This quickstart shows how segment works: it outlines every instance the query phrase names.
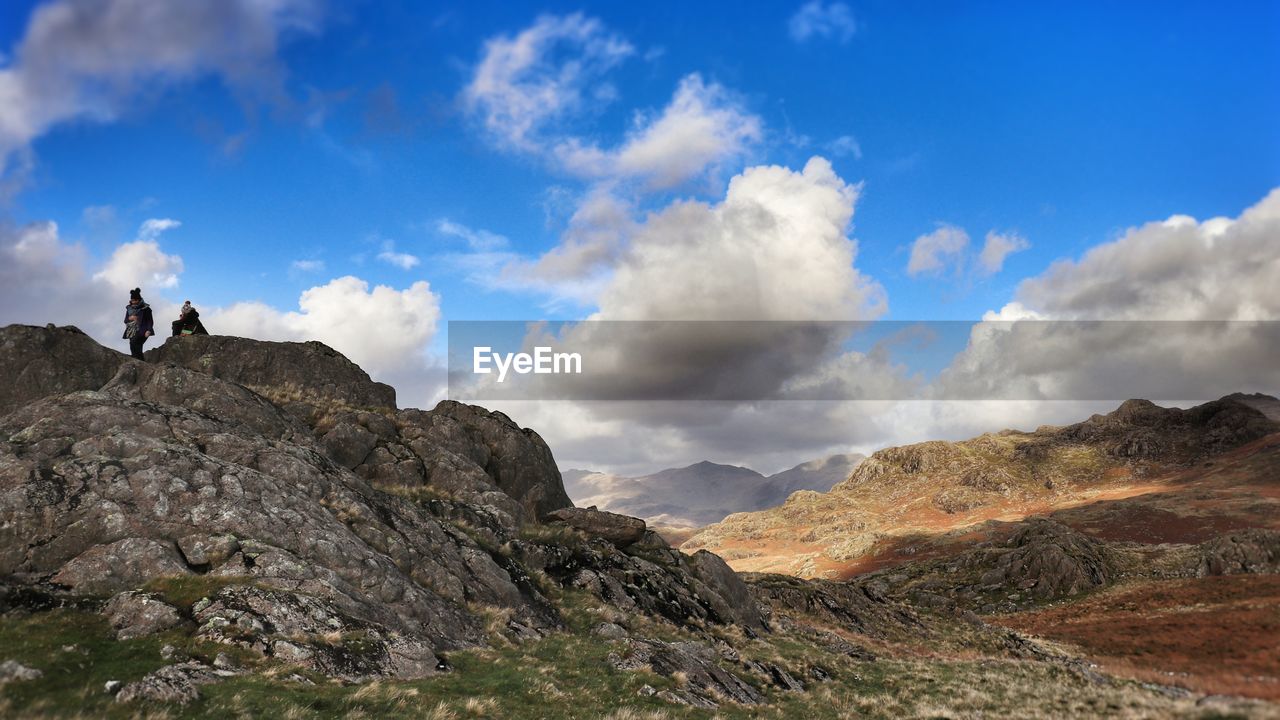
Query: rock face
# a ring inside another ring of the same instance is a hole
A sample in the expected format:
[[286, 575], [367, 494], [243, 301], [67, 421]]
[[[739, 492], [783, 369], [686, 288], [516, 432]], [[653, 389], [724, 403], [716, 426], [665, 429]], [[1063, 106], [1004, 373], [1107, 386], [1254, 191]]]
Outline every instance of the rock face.
[[83, 390], [96, 390], [108, 382], [122, 363], [130, 361], [128, 356], [102, 346], [75, 327], [46, 327], [11, 325], [0, 329], [0, 376], [5, 380], [0, 385], [0, 416], [41, 397]]
[[[32, 348], [58, 347], [57, 367], [73, 368], [65, 379], [55, 370], [26, 371], [42, 383], [27, 396], [10, 395], [17, 407], [0, 417], [0, 576], [8, 584], [58, 595], [112, 597], [102, 609], [122, 639], [182, 626], [199, 636], [341, 678], [420, 677], [436, 672], [444, 652], [486, 643], [494, 631], [521, 640], [563, 628], [560, 612], [547, 596], [548, 583], [580, 588], [623, 611], [648, 613], [698, 631], [710, 624], [740, 624], [750, 634], [764, 631], [754, 598], [724, 563], [706, 553], [691, 559], [671, 549], [636, 519], [612, 516], [592, 538], [537, 526], [546, 514], [572, 509], [550, 450], [540, 438], [501, 414], [448, 401], [429, 411], [394, 409], [393, 396], [343, 357], [316, 343], [265, 343], [234, 338], [181, 337], [152, 352], [148, 363], [121, 360], [70, 329], [8, 328], [4, 336], [20, 338], [0, 361], [6, 367], [27, 367]], [[178, 663], [123, 688], [118, 698], [189, 701], [222, 672], [197, 663]], [[210, 589], [203, 599], [174, 604], [140, 588], [175, 576], [196, 578]]]

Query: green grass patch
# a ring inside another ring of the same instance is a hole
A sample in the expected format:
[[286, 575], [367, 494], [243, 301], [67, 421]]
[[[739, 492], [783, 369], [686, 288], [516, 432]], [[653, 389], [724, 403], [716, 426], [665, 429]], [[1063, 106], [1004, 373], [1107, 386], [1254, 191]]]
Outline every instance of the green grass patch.
[[143, 586], [143, 590], [159, 594], [166, 602], [187, 611], [201, 598], [213, 596], [223, 588], [232, 585], [256, 585], [255, 579], [249, 576], [180, 575], [154, 578]]

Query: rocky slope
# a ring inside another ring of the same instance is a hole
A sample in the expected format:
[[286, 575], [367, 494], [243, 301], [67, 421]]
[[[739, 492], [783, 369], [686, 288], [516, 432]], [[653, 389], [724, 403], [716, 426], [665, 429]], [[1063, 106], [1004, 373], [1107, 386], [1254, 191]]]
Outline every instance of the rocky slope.
[[1065, 427], [1042, 427], [1033, 432], [1003, 431], [960, 442], [935, 441], [883, 450], [873, 454], [828, 493], [797, 492], [782, 506], [762, 512], [733, 515], [693, 536], [683, 547], [719, 552], [738, 569], [780, 571], [809, 576], [843, 577], [883, 566], [898, 549], [917, 545], [916, 539], [951, 532], [957, 534], [991, 520], [1013, 520], [1098, 501], [1146, 494], [1193, 468], [1280, 431], [1280, 426], [1252, 405], [1231, 397], [1189, 409], [1162, 408], [1143, 400], [1129, 400], [1114, 411]]
[[733, 513], [760, 510], [781, 504], [793, 493], [802, 490], [823, 492], [847, 478], [864, 456], [855, 454], [841, 454], [806, 462], [784, 471], [767, 476], [745, 467], [718, 464], [705, 461], [681, 468], [673, 468], [638, 477], [626, 477], [583, 470], [569, 470], [564, 473], [567, 492], [582, 505], [594, 505], [606, 510], [638, 516], [656, 525], [695, 528], [716, 522]]
[[[672, 551], [650, 533], [632, 540], [663, 560], [659, 565], [598, 538], [607, 528], [585, 526], [594, 533], [551, 544], [519, 537], [548, 513], [571, 506], [546, 443], [501, 414], [446, 401], [431, 411], [395, 409], [394, 395], [340, 355], [317, 343], [267, 343], [228, 337], [181, 338], [152, 351], [144, 364], [100, 347], [73, 329], [17, 327], [3, 329], [4, 363], [27, 383], [7, 389], [6, 402], [15, 407], [0, 422], [0, 578], [55, 595], [110, 597], [123, 623], [143, 622], [153, 597], [135, 593], [151, 584], [197, 577], [214, 591], [195, 605], [165, 611], [190, 623], [201, 638], [252, 649], [265, 657], [286, 657], [333, 675], [416, 677], [437, 672], [440, 652], [484, 644], [494, 609], [503, 613], [502, 633], [534, 637], [563, 627], [561, 614], [534, 578], [586, 588], [625, 609], [648, 611], [676, 622], [760, 624], [753, 604], [734, 573], [708, 552], [688, 557]], [[334, 633], [361, 637], [360, 658], [326, 640]]]
[[[641, 711], [696, 717], [814, 716], [935, 714], [940, 701], [963, 713], [1090, 714], [1099, 703], [1136, 708], [1148, 714], [1199, 716], [1198, 697], [1100, 676], [1068, 655], [949, 609], [916, 608], [897, 586], [818, 582], [775, 576], [741, 577], [714, 553], [676, 551], [636, 518], [572, 507], [547, 444], [502, 414], [446, 401], [430, 411], [396, 408], [393, 393], [336, 352], [318, 343], [268, 343], [231, 337], [179, 338], [149, 352], [146, 364], [99, 346], [72, 328], [0, 328], [0, 367], [7, 373], [0, 416], [0, 716], [135, 716], [145, 710], [187, 716], [319, 716], [634, 717]], [[1224, 545], [1214, 556], [1222, 567], [1252, 567], [1272, 557]], [[1241, 712], [1272, 712], [1273, 706], [1239, 700], [1227, 704]], [[992, 692], [962, 694], [961, 689], [984, 685]]]

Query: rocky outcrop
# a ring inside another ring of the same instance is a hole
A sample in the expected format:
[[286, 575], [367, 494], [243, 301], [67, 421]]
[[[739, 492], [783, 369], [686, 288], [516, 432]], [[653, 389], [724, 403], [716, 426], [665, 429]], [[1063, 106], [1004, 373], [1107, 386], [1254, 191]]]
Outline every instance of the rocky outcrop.
[[442, 401], [431, 412], [404, 411], [397, 416], [402, 436], [410, 447], [430, 448], [419, 455], [432, 480], [437, 473], [456, 465], [461, 458], [480, 468], [497, 489], [518, 503], [528, 521], [532, 522], [552, 511], [574, 505], [563, 489], [563, 482], [549, 447], [537, 433], [530, 429], [522, 428], [504, 414], [452, 401]]
[[1108, 562], [1103, 544], [1059, 523], [1048, 520], [1032, 520], [1012, 535], [1002, 548], [971, 552], [961, 562], [961, 566], [981, 569], [980, 584], [996, 590], [1015, 589], [1042, 600], [1064, 597], [1100, 587], [1108, 583]]
[[758, 689], [740, 677], [718, 665], [719, 653], [712, 647], [691, 643], [671, 643], [648, 639], [626, 639], [623, 653], [610, 654], [609, 661], [613, 667], [620, 670], [648, 669], [660, 676], [669, 677], [679, 674], [685, 688], [669, 692], [669, 697], [662, 698], [674, 703], [710, 709], [718, 708], [720, 701], [729, 701], [744, 705], [758, 705], [766, 699]]
[[807, 581], [785, 575], [746, 573], [744, 579], [765, 612], [765, 618], [773, 623], [790, 623], [801, 617], [815, 618], [828, 625], [871, 638], [888, 638], [904, 634], [923, 635], [927, 626], [912, 609], [889, 599], [873, 585], [811, 580]]
[[545, 521], [563, 524], [581, 531], [593, 537], [599, 537], [608, 541], [620, 548], [624, 548], [637, 542], [644, 537], [646, 530], [646, 523], [638, 518], [587, 508], [571, 508], [554, 510], [545, 516]]
[[1032, 519], [1020, 522], [1006, 539], [997, 543], [983, 543], [948, 557], [911, 563], [858, 577], [854, 583], [882, 595], [919, 607], [940, 610], [969, 610], [986, 613], [1015, 610], [1038, 603], [1065, 598], [1101, 588], [1112, 582], [1116, 573], [1111, 549], [1105, 544], [1058, 522], [1046, 519]]
[[275, 393], [286, 407], [303, 415], [323, 404], [336, 403], [362, 409], [395, 409], [395, 391], [390, 386], [372, 381], [366, 372], [338, 352], [320, 342], [269, 342], [231, 336], [213, 335], [194, 335], [170, 338], [163, 344], [146, 352], [147, 362], [170, 363], [247, 387]]
[[252, 586], [234, 585], [198, 602], [191, 610], [198, 625], [197, 637], [250, 649], [262, 657], [273, 657], [335, 677], [357, 680], [379, 677], [419, 678], [435, 673], [442, 665], [430, 644], [348, 616], [330, 601], [295, 593], [275, 591]]
[[75, 327], [10, 325], [0, 329], [0, 379], [0, 416], [39, 398], [82, 390], [98, 390], [112, 378], [121, 364], [129, 361], [128, 356], [102, 346]]
[[1230, 533], [1200, 544], [1200, 562], [1197, 571], [1198, 576], [1261, 573], [1280, 573], [1280, 531], [1254, 528]]
[[1127, 400], [1116, 410], [1106, 415], [1095, 415], [1085, 421], [1065, 428], [1057, 433], [1061, 438], [1098, 444], [1115, 457], [1184, 462], [1223, 452], [1260, 438], [1280, 428], [1261, 411], [1240, 399], [1230, 396], [1187, 409], [1160, 407], [1147, 400]]
[[1064, 427], [1044, 426], [1033, 432], [1007, 430], [957, 442], [931, 441], [876, 451], [828, 493], [801, 493], [791, 496], [784, 505], [765, 512], [735, 514], [694, 534], [681, 546], [687, 550], [703, 548], [724, 554], [737, 569], [785, 570], [804, 576], [857, 570], [864, 556], [898, 538], [903, 545], [905, 528], [925, 534], [956, 530], [995, 516], [1023, 516], [1030, 507], [1080, 506], [1101, 488], [1146, 477], [1171, 476], [1214, 463], [1226, 453], [1248, 446], [1252, 453], [1264, 437], [1280, 431], [1280, 425], [1257, 408], [1268, 409], [1264, 396], [1232, 396], [1186, 409], [1161, 407], [1144, 400], [1128, 400], [1112, 412]]
[[548, 541], [513, 540], [507, 545], [521, 565], [544, 574], [561, 585], [585, 590], [602, 601], [623, 611], [659, 617], [684, 627], [697, 627], [709, 624], [740, 624], [749, 634], [763, 629], [755, 598], [742, 591], [741, 582], [735, 575], [726, 577], [706, 559], [696, 559], [657, 543], [635, 543], [623, 550], [603, 538]]
[[[764, 631], [753, 599], [728, 567], [708, 553], [691, 559], [670, 548], [635, 518], [610, 518], [625, 533], [607, 540], [537, 525], [539, 517], [571, 507], [550, 450], [537, 434], [483, 408], [447, 402], [430, 411], [395, 410], [388, 395], [351, 363], [318, 344], [263, 343], [234, 338], [181, 338], [155, 351], [152, 362], [122, 361], [109, 378], [62, 385], [0, 417], [0, 575], [9, 587], [50, 588], [45, 608], [67, 603], [58, 596], [110, 598], [101, 608], [120, 638], [185, 627], [204, 640], [242, 647], [269, 661], [284, 661], [338, 678], [421, 677], [437, 671], [446, 652], [487, 643], [496, 631], [518, 641], [564, 628], [559, 611], [548, 595], [555, 585], [585, 589], [616, 609], [664, 618], [698, 633], [713, 624], [740, 624], [748, 634]], [[172, 665], [121, 691], [121, 697], [189, 701], [212, 675], [199, 663]], [[198, 578], [209, 594], [195, 602], [139, 590], [164, 586], [173, 576]], [[7, 588], [0, 601], [35, 605], [37, 596]], [[101, 351], [85, 345], [89, 360], [66, 359], [69, 366], [92, 365]], [[269, 383], [305, 388], [297, 396]]]
[[762, 628], [762, 618], [757, 604], [748, 587], [721, 557], [704, 550], [699, 550], [687, 558], [697, 576], [708, 587], [701, 595], [720, 617], [748, 628]]

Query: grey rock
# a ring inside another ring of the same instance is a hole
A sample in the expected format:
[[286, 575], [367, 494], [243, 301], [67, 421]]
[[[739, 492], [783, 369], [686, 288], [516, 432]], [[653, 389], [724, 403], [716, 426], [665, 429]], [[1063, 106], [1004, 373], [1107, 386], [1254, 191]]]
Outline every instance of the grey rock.
[[114, 595], [103, 608], [103, 612], [115, 631], [117, 639], [125, 640], [159, 632], [175, 627], [182, 623], [182, 617], [177, 609], [162, 600], [155, 594], [132, 591], [127, 591]]
[[108, 680], [104, 685], [104, 691], [113, 695], [117, 694], [123, 688], [123, 682], [116, 680]]
[[324, 435], [321, 442], [328, 455], [337, 463], [343, 467], [353, 469], [362, 464], [371, 451], [377, 446], [379, 437], [355, 422], [343, 421], [338, 423]]
[[[555, 614], [530, 582], [519, 585], [468, 536], [408, 499], [382, 493], [321, 457], [306, 425], [241, 387], [186, 369], [129, 362], [103, 390], [42, 399], [0, 419], [0, 486], [0, 510], [7, 521], [0, 529], [0, 574], [36, 580], [47, 578], [82, 594], [109, 593], [136, 588], [156, 577], [207, 571], [220, 576], [249, 575], [263, 583], [334, 599], [348, 613], [402, 633], [421, 635], [435, 647], [463, 647], [483, 640], [483, 621], [465, 609], [468, 601], [512, 608], [527, 624], [555, 625]], [[53, 438], [76, 438], [72, 446], [50, 446]], [[217, 540], [229, 534], [239, 538], [235, 543]]]
[[32, 680], [38, 679], [43, 676], [43, 671], [29, 667], [15, 660], [10, 659], [0, 663], [0, 684], [15, 680], [19, 681]]
[[268, 342], [230, 336], [209, 335], [172, 338], [145, 354], [149, 362], [166, 362], [217, 377], [245, 387], [296, 393], [306, 403], [338, 403], [357, 408], [374, 408], [395, 409], [395, 391], [390, 386], [372, 381], [365, 371], [336, 351], [320, 342]]
[[[917, 613], [907, 605], [894, 601], [862, 584], [818, 580], [801, 580], [792, 576], [747, 573], [742, 577], [760, 604], [766, 611], [766, 618], [789, 629], [799, 629], [807, 633], [815, 631], [790, 619], [794, 616], [819, 618], [826, 624], [872, 638], [886, 638], [896, 634], [920, 635], [928, 629]], [[837, 651], [855, 658], [860, 656], [851, 643], [846, 645], [850, 652]], [[835, 641], [827, 635], [828, 642]]]
[[[406, 410], [396, 414], [402, 439], [417, 450], [427, 466], [434, 467], [438, 456], [467, 459], [485, 473], [496, 487], [516, 501], [529, 521], [535, 521], [551, 511], [573, 506], [564, 490], [562, 478], [549, 447], [536, 432], [518, 425], [503, 413], [489, 411], [479, 407], [446, 400], [429, 412]], [[429, 482], [436, 485], [434, 470]]]
[[83, 390], [98, 390], [112, 378], [120, 365], [130, 361], [128, 356], [102, 346], [75, 327], [11, 325], [0, 328], [0, 377], [6, 379], [0, 385], [0, 416], [40, 398]]
[[592, 634], [606, 639], [615, 640], [626, 638], [629, 634], [626, 629], [619, 625], [614, 623], [605, 622], [597, 625], [592, 629]]
[[1253, 528], [1234, 532], [1206, 541], [1200, 545], [1200, 563], [1196, 573], [1200, 576], [1257, 573], [1280, 573], [1280, 531]]
[[116, 702], [125, 703], [137, 701], [174, 703], [185, 705], [197, 700], [201, 697], [199, 686], [219, 681], [223, 678], [213, 668], [198, 662], [191, 661], [166, 666], [146, 675], [142, 679], [128, 684], [121, 688], [116, 695]]
[[237, 539], [231, 535], [211, 535], [195, 534], [185, 536], [177, 541], [178, 548], [187, 564], [196, 567], [201, 567], [206, 570], [218, 567], [240, 550], [240, 545]]
[[689, 562], [697, 576], [705, 583], [705, 588], [699, 595], [717, 610], [717, 614], [745, 627], [760, 629], [763, 625], [757, 604], [748, 587], [721, 557], [706, 550], [699, 550], [689, 557]]
[[765, 663], [750, 660], [742, 662], [744, 666], [762, 676], [774, 686], [785, 691], [794, 692], [801, 692], [805, 690], [804, 684], [782, 667], [772, 663]]
[[1057, 598], [1101, 587], [1109, 582], [1109, 563], [1104, 546], [1099, 542], [1055, 521], [1038, 519], [1029, 521], [1009, 538], [1005, 548], [973, 552], [962, 561], [968, 567], [995, 565], [982, 574], [980, 582], [1005, 588], [1025, 588], [1028, 594], [1040, 599]]
[[581, 508], [566, 507], [547, 513], [543, 518], [548, 522], [559, 522], [582, 531], [592, 536], [606, 540], [620, 548], [624, 548], [637, 542], [643, 538], [646, 531], [645, 521], [636, 518], [604, 511]]
[[172, 644], [164, 644], [160, 650], [161, 658], [167, 661], [174, 662], [184, 661], [189, 659], [185, 653]]
[[[412, 679], [434, 674], [439, 661], [429, 643], [393, 632], [384, 627], [348, 616], [332, 602], [300, 594], [233, 584], [219, 591], [208, 605], [194, 613], [200, 626], [197, 635], [208, 640], [248, 648], [264, 656], [299, 664], [327, 675], [355, 680], [378, 676]], [[333, 642], [332, 637], [343, 637], [343, 642]]]
[[753, 686], [738, 676], [724, 669], [686, 644], [672, 644], [657, 640], [632, 638], [626, 641], [626, 653], [609, 655], [610, 663], [618, 670], [634, 670], [647, 667], [659, 675], [668, 677], [680, 672], [687, 682], [687, 688], [677, 693], [675, 698], [660, 697], [669, 701], [705, 707], [717, 707], [716, 698], [723, 698], [745, 705], [755, 705], [764, 702], [764, 696]]
[[92, 546], [65, 562], [52, 578], [53, 582], [75, 588], [79, 592], [89, 594], [105, 593], [142, 585], [154, 577], [191, 574], [172, 546], [149, 538], [128, 537], [110, 543]]

